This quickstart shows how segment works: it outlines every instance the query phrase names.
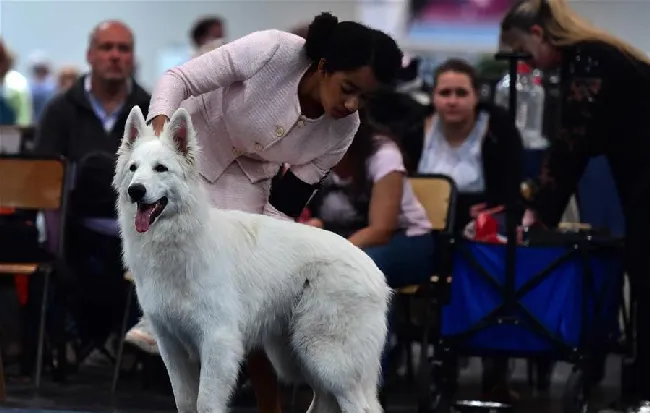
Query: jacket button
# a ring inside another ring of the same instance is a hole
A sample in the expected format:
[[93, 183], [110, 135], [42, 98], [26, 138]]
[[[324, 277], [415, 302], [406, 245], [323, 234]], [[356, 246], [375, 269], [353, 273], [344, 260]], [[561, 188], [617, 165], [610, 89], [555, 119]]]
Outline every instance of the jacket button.
[[280, 137], [284, 136], [285, 132], [285, 129], [283, 127], [279, 126], [277, 126], [275, 131], [275, 135], [278, 137]]
[[240, 155], [240, 151], [235, 147], [232, 147], [232, 154], [237, 157], [238, 156]]
[[254, 145], [256, 151], [261, 151], [263, 149], [263, 145], [261, 143], [257, 142]]
[[297, 123], [298, 127], [304, 127], [305, 125], [305, 121], [301, 119], [301, 121], [300, 119]]

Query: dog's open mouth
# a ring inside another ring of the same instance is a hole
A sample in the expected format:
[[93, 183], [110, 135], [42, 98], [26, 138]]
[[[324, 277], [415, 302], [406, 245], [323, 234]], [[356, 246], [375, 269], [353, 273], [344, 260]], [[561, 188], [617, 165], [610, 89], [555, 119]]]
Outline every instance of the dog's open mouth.
[[146, 232], [156, 219], [162, 213], [168, 202], [167, 197], [163, 197], [153, 204], [137, 203], [137, 211], [135, 217], [135, 226], [137, 231], [141, 233]]

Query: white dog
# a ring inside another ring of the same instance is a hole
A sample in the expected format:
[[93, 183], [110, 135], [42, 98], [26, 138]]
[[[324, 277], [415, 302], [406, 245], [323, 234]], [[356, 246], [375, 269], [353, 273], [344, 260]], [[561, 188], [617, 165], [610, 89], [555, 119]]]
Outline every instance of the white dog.
[[377, 393], [381, 356], [387, 332], [386, 316], [390, 293], [383, 274], [365, 253], [337, 235], [304, 225], [259, 215], [211, 208], [196, 165], [198, 147], [189, 114], [183, 109], [177, 110], [158, 139], [147, 125], [139, 108], [134, 107], [128, 118], [118, 158], [114, 186], [118, 192], [118, 210], [126, 265], [133, 274], [140, 303], [146, 316], [150, 318], [172, 385], [177, 407], [180, 412], [221, 413], [225, 411], [244, 355], [255, 348], [264, 348], [280, 378], [290, 382], [307, 382], [315, 393], [310, 412], [381, 413]]

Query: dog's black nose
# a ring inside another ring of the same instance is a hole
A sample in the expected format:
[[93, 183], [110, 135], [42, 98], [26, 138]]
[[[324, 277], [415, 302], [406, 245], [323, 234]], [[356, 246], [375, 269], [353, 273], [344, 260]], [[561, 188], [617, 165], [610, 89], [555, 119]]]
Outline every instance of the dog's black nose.
[[144, 185], [142, 184], [134, 184], [130, 186], [129, 187], [127, 192], [131, 198], [132, 202], [140, 202], [145, 197], [146, 193], [146, 189]]

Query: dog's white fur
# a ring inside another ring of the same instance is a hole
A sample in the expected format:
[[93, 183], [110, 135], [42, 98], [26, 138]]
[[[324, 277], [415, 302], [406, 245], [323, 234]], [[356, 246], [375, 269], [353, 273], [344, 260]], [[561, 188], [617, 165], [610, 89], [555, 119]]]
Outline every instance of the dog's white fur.
[[[139, 108], [135, 106], [129, 115], [118, 159], [113, 185], [119, 194], [117, 204], [126, 265], [134, 276], [138, 297], [144, 313], [151, 321], [172, 385], [177, 407], [180, 412], [225, 412], [244, 354], [256, 348], [264, 348], [280, 378], [289, 382], [307, 382], [315, 393], [310, 412], [381, 413], [377, 397], [381, 355], [387, 332], [386, 314], [391, 292], [382, 273], [365, 253], [335, 234], [300, 224], [243, 212], [219, 210], [211, 207], [196, 166], [198, 146], [189, 114], [183, 108], [177, 111], [158, 138], [146, 123]], [[145, 204], [167, 196], [168, 205], [146, 233], [137, 232], [133, 223], [137, 208], [126, 191], [136, 182], [146, 187]]]

